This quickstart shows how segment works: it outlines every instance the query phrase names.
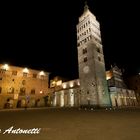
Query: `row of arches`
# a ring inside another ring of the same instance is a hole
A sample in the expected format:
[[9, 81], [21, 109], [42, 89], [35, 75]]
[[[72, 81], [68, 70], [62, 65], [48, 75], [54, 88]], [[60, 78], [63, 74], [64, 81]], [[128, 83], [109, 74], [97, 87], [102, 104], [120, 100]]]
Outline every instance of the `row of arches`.
[[112, 105], [113, 107], [117, 107], [130, 106], [137, 106], [137, 101], [135, 97], [123, 97], [119, 96], [111, 95], [111, 99]]
[[47, 101], [49, 101], [48, 96], [44, 96], [46, 97], [35, 99], [25, 99], [27, 98], [20, 99], [17, 101], [16, 102], [13, 98], [9, 98], [5, 101], [4, 105], [4, 108], [18, 108], [33, 107], [38, 107], [49, 106], [49, 102]]

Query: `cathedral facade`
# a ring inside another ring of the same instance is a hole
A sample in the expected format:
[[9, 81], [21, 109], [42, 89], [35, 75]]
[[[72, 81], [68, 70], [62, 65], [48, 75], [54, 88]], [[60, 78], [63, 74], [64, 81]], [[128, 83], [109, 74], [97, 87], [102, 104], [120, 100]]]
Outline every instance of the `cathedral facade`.
[[[103, 49], [101, 38], [100, 25], [96, 18], [94, 14], [92, 14], [87, 5], [85, 5], [83, 14], [79, 17], [79, 21], [77, 25], [77, 43], [78, 59], [79, 79], [62, 83], [61, 86], [57, 86], [54, 88], [52, 99], [52, 106], [69, 107], [77, 106], [86, 107], [117, 107], [136, 106], [137, 104], [135, 93], [133, 90], [130, 90], [125, 87], [121, 79], [119, 79], [119, 85], [121, 85], [124, 87], [119, 87], [115, 85], [114, 86], [110, 86], [110, 84], [107, 78], [108, 74], [106, 75], [104, 58]], [[56, 83], [59, 81], [55, 81]]]

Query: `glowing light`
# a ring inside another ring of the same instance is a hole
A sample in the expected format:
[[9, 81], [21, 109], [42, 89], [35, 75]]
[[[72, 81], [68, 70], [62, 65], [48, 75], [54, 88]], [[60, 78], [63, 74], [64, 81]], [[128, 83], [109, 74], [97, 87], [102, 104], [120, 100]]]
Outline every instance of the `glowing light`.
[[50, 85], [51, 87], [55, 87], [56, 83], [55, 81], [51, 80], [50, 82], [51, 84]]
[[60, 80], [56, 82], [56, 85], [59, 86], [62, 84], [62, 80]]
[[62, 85], [63, 89], [64, 89], [68, 86], [65, 84]]
[[106, 79], [107, 80], [111, 79], [111, 77], [109, 76], [107, 76]]
[[8, 64], [4, 64], [3, 67], [3, 69], [8, 70], [9, 69], [9, 65]]
[[42, 92], [44, 91], [40, 90], [40, 94], [44, 93]]
[[70, 84], [70, 87], [73, 87], [74, 85], [72, 81]]
[[113, 75], [111, 71], [106, 71], [106, 80], [107, 80], [111, 79]]
[[44, 71], [41, 71], [39, 74], [39, 75], [44, 76], [45, 75]]
[[25, 73], [29, 73], [29, 70], [26, 68], [24, 68], [23, 71]]
[[78, 80], [77, 85], [80, 85], [80, 82]]

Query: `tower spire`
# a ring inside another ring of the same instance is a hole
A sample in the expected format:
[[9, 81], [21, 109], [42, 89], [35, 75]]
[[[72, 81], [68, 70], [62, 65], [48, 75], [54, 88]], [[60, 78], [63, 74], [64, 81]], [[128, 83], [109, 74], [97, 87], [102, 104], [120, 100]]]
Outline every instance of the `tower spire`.
[[85, 0], [84, 12], [85, 10], [86, 12], [89, 8], [87, 4], [87, 0]]

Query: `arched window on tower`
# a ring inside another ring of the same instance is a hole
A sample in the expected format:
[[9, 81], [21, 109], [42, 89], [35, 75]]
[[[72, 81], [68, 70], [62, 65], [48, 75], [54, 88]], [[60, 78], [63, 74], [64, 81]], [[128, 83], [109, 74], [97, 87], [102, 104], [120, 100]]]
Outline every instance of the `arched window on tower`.
[[97, 47], [97, 52], [101, 53], [100, 52], [100, 48]]
[[101, 61], [101, 57], [99, 56], [98, 55], [98, 60]]

